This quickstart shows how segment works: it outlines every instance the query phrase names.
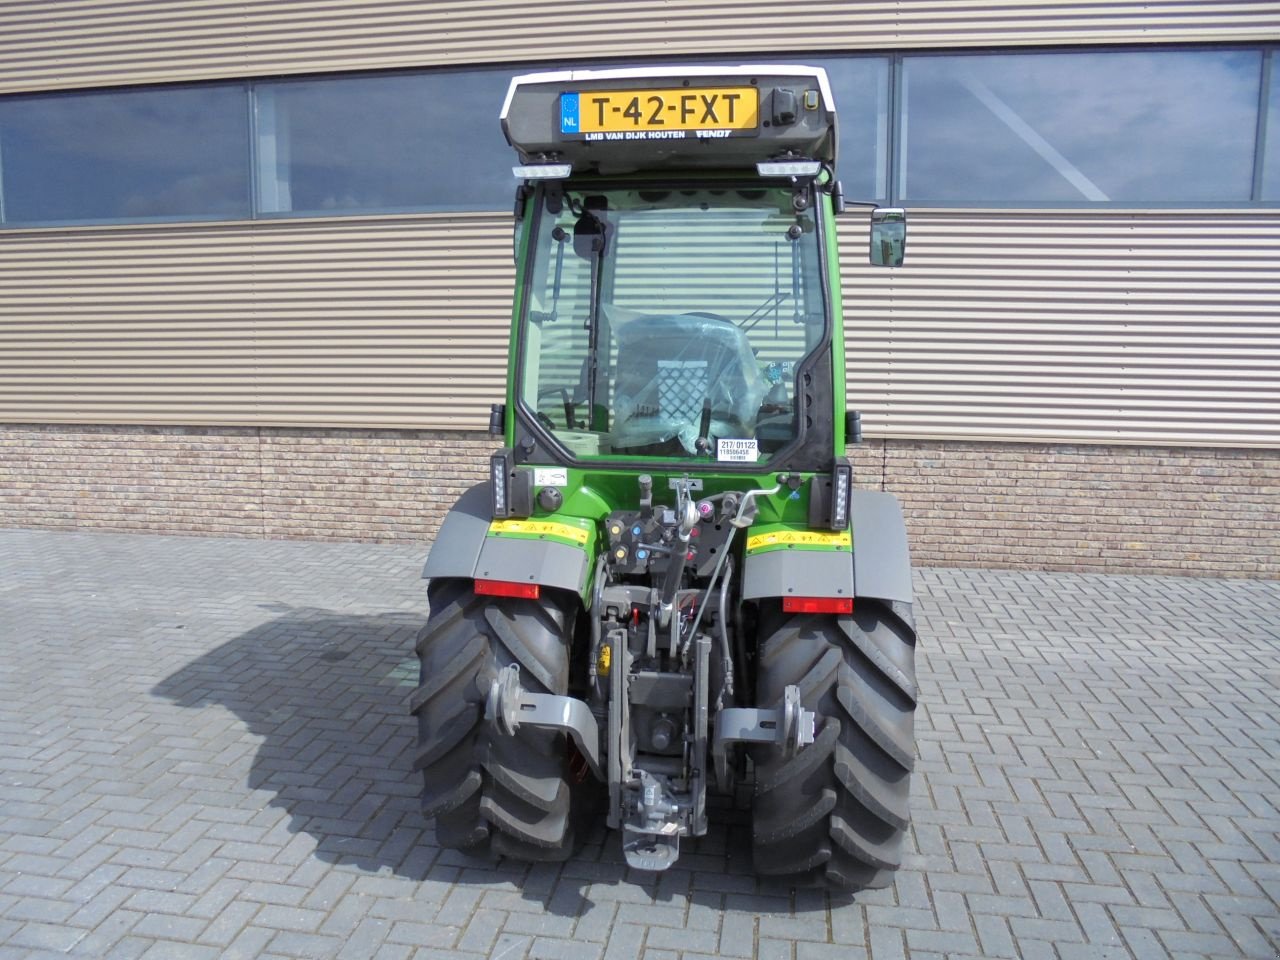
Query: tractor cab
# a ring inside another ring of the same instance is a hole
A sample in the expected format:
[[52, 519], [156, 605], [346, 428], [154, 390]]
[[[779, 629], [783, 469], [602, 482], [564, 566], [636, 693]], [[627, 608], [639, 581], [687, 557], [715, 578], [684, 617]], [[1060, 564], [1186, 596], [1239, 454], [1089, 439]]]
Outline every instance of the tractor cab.
[[806, 67], [722, 67], [536, 74], [514, 80], [502, 114], [503, 129], [518, 155], [521, 276], [510, 422], [512, 445], [529, 450], [528, 461], [593, 466], [679, 462], [735, 470], [828, 468], [845, 413], [834, 405], [843, 365], [834, 361], [840, 306], [832, 285], [836, 249], [822, 210], [839, 194], [834, 174], [837, 123], [825, 73]]
[[[905, 832], [915, 686], [910, 566], [901, 512], [890, 494], [856, 490], [844, 444], [857, 440], [857, 417], [846, 415], [836, 216], [846, 206], [836, 177], [837, 113], [824, 71], [802, 66], [684, 66], [530, 74], [513, 79], [501, 112], [501, 125], [516, 154], [516, 282], [506, 403], [496, 404], [489, 428], [504, 439], [486, 479], [462, 497], [444, 521], [426, 565], [432, 614], [417, 644], [422, 673], [411, 707], [418, 719], [424, 809], [442, 845], [477, 854], [535, 860], [571, 857], [578, 827], [596, 808], [621, 835], [626, 862], [637, 869], [665, 870], [678, 860], [681, 839], [706, 833], [710, 792], [745, 801], [752, 810], [754, 858], [758, 872], [845, 889], [888, 882]], [[900, 264], [906, 228], [902, 211], [876, 208], [872, 215], [872, 263]]]

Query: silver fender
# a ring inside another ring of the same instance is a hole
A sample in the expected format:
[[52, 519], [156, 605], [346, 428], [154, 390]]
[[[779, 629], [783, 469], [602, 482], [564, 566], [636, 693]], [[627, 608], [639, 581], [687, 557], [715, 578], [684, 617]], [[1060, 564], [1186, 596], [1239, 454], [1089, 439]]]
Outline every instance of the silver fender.
[[910, 559], [905, 524], [897, 498], [889, 493], [856, 490], [851, 492], [850, 512], [853, 547], [852, 563], [847, 554], [803, 551], [778, 551], [745, 557], [743, 578], [743, 598], [748, 599], [793, 595], [820, 597], [865, 597], [910, 604], [913, 598]]
[[423, 578], [479, 578], [538, 584], [542, 586], [568, 590], [581, 596], [586, 587], [590, 565], [586, 551], [565, 544], [548, 541], [487, 537], [492, 518], [489, 483], [479, 483], [464, 493], [447, 515], [432, 546], [422, 574]]

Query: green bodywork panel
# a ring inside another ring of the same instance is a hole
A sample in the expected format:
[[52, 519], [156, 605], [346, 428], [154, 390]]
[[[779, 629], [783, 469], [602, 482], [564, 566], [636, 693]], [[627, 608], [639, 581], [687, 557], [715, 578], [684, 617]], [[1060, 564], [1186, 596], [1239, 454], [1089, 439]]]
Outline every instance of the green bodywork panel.
[[[614, 510], [637, 510], [639, 491], [636, 472], [628, 470], [607, 471], [569, 467], [564, 487], [557, 486], [564, 497], [563, 505], [554, 512], [536, 509], [528, 520], [493, 521], [486, 536], [491, 539], [539, 539], [573, 546], [587, 554], [591, 567], [582, 597], [584, 604], [589, 605], [599, 532], [606, 517]], [[807, 481], [794, 491], [784, 484], [778, 494], [757, 497], [757, 520], [747, 531], [747, 538], [739, 537], [739, 545], [762, 531], [808, 532], [808, 485]], [[684, 477], [686, 473], [702, 482], [702, 489], [693, 495], [698, 498], [725, 492], [772, 488], [778, 485], [778, 475], [719, 475], [683, 470], [669, 473], [652, 472], [654, 506], [675, 504], [675, 495], [667, 481]], [[848, 539], [848, 532], [814, 531], [815, 536]], [[848, 546], [816, 547], [827, 552], [852, 553]], [[803, 549], [815, 550], [811, 543]]]

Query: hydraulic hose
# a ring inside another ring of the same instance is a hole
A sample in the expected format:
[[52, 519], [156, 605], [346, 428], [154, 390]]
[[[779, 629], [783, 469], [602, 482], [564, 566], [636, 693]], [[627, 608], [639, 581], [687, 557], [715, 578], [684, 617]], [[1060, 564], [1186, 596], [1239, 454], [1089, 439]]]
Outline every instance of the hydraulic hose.
[[588, 668], [589, 680], [599, 693], [598, 680], [598, 669], [597, 665], [600, 651], [601, 637], [602, 598], [607, 566], [607, 554], [601, 553], [597, 559], [593, 584], [590, 623], [590, 654]]
[[676, 547], [671, 551], [660, 597], [660, 626], [665, 627], [670, 623], [674, 601], [681, 582], [688, 556], [692, 529], [699, 521], [696, 507], [683, 488], [678, 495], [677, 509], [680, 514], [676, 536]]
[[707, 589], [689, 632], [687, 642], [681, 646], [681, 657], [683, 658], [685, 649], [695, 635], [716, 583], [730, 554], [730, 548], [737, 530], [750, 526], [755, 516], [754, 500], [759, 495], [771, 496], [781, 491], [781, 484], [769, 489], [757, 489], [746, 492], [742, 497], [734, 517], [729, 520], [732, 528], [726, 538], [708, 583]]
[[723, 664], [723, 679], [721, 689], [717, 697], [716, 709], [723, 707], [726, 693], [732, 703], [735, 699], [733, 658], [731, 650], [727, 619], [727, 599], [728, 587], [732, 580], [733, 572], [733, 561], [730, 557], [726, 562], [718, 594], [718, 628]]

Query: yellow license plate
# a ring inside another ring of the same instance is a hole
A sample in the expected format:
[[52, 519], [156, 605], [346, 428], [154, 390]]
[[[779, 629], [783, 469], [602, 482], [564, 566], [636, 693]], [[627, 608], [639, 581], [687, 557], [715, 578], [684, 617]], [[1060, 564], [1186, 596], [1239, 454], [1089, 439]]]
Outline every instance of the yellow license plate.
[[669, 131], [678, 135], [691, 131], [727, 131], [756, 132], [759, 120], [759, 93], [756, 87], [716, 87], [582, 92], [561, 94], [561, 133], [571, 135], [642, 132], [647, 135]]

